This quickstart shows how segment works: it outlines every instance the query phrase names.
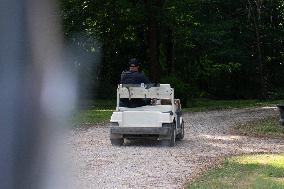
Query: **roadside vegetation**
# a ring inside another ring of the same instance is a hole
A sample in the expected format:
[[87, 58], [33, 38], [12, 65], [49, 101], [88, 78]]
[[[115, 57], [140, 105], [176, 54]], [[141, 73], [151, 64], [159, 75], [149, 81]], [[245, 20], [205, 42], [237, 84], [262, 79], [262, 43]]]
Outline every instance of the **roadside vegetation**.
[[239, 108], [244, 108], [259, 107], [270, 106], [274, 106], [277, 104], [283, 104], [284, 100], [221, 100], [201, 99], [193, 99], [187, 103], [187, 108], [183, 108], [183, 111], [188, 112], [197, 112], [201, 111], [218, 110], [228, 109]]
[[259, 98], [263, 99], [284, 98], [284, 79], [283, 75], [284, 67], [283, 61], [284, 43], [283, 37], [284, 31], [284, 5], [283, 0], [264, 1], [259, 0], [251, 1], [237, 0], [233, 1], [223, 0], [213, 1], [179, 0], [163, 1], [159, 0], [145, 1], [128, 1], [124, 0], [113, 1], [60, 0], [60, 14], [62, 19], [65, 38], [72, 50], [74, 56], [70, 56], [70, 65], [78, 74], [78, 84], [80, 96], [86, 98], [95, 96], [99, 98], [115, 97], [115, 93], [112, 89], [116, 87], [122, 71], [128, 69], [129, 58], [137, 58], [141, 61], [143, 71], [152, 83], [169, 82], [175, 89], [175, 95], [184, 100], [188, 97], [214, 97], [220, 99], [230, 99], [237, 98], [252, 99]]
[[[80, 125], [91, 125], [91, 124], [107, 122], [109, 120], [112, 113], [115, 109], [116, 104], [116, 100], [84, 100], [79, 102], [77, 111], [73, 113], [72, 119], [72, 123], [77, 126]], [[220, 100], [198, 99], [194, 99], [187, 103], [188, 108], [183, 108], [183, 112], [189, 112], [204, 111], [217, 110], [237, 108], [259, 107], [264, 106], [274, 106], [278, 104], [284, 103], [284, 100], [271, 100], [267, 101], [253, 100]]]
[[[231, 157], [227, 157], [221, 164], [214, 168], [210, 170], [201, 177], [196, 180], [187, 186], [187, 189], [192, 189], [201, 188], [206, 189], [219, 188], [236, 189], [234, 188], [259, 189], [261, 188], [266, 189], [280, 189], [284, 188], [284, 154], [283, 153], [279, 154], [261, 154], [247, 155]], [[267, 137], [280, 138], [284, 139], [284, 127], [279, 125], [278, 119], [280, 118], [275, 116], [249, 122], [245, 124], [238, 125], [235, 129], [239, 133], [247, 135], [251, 135], [261, 137]]]
[[71, 121], [73, 125], [77, 127], [78, 126], [90, 125], [98, 123], [104, 123], [110, 120], [111, 115], [113, 111], [113, 109], [88, 109], [86, 110], [80, 110], [74, 113], [74, 114]]
[[279, 124], [279, 116], [271, 116], [273, 117], [269, 117], [262, 119], [249, 122], [248, 123], [239, 125], [235, 128], [238, 133], [246, 135], [251, 135], [256, 136], [263, 137], [284, 138], [284, 127]]
[[81, 100], [78, 104], [77, 106], [77, 110], [73, 113], [71, 120], [72, 124], [76, 127], [80, 126], [96, 124], [97, 123], [103, 123], [109, 121], [111, 115], [114, 110], [116, 105], [116, 101], [114, 100]]
[[215, 188], [238, 189], [284, 189], [284, 154], [257, 154], [255, 155], [247, 155], [231, 157], [226, 158], [223, 163], [205, 173], [202, 177], [188, 185], [186, 189], [211, 189]]

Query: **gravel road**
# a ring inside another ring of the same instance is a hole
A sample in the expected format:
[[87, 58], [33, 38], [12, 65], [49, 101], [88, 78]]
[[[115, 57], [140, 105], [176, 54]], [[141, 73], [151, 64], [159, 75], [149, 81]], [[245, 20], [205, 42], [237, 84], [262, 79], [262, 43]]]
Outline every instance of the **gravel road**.
[[284, 152], [284, 139], [273, 139], [249, 137], [236, 135], [231, 132], [233, 126], [238, 123], [243, 123], [250, 120], [257, 119], [270, 115], [275, 115], [279, 112], [274, 108], [255, 108], [253, 109], [244, 109], [221, 111], [215, 111], [184, 114], [185, 126], [185, 136], [184, 140], [177, 142], [175, 147], [163, 147], [158, 141], [127, 141], [125, 145], [121, 147], [115, 147], [110, 144], [109, 137], [109, 130], [108, 125], [99, 125], [90, 127], [86, 129], [77, 129], [73, 131], [71, 137], [77, 168], [76, 177], [82, 189], [111, 188], [167, 188], [171, 189], [184, 187], [186, 183], [213, 165], [225, 156], [245, 153], [268, 152]]

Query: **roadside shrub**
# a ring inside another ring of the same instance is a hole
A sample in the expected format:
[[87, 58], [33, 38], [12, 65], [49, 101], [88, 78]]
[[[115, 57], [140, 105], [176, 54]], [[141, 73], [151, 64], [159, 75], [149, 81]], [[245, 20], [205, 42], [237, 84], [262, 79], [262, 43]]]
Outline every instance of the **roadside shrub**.
[[179, 79], [174, 75], [170, 75], [165, 77], [164, 76], [161, 80], [161, 83], [169, 83], [174, 89], [175, 94], [175, 98], [179, 98], [181, 101], [183, 107], [187, 107], [187, 101], [190, 95], [191, 90], [190, 86], [180, 79]]

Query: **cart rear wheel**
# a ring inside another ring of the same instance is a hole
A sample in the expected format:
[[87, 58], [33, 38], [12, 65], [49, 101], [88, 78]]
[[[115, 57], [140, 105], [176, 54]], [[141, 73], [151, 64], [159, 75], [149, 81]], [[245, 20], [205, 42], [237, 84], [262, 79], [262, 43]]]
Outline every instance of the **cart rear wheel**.
[[167, 139], [162, 140], [162, 144], [167, 146], [172, 147], [175, 145], [176, 137], [176, 130], [175, 125], [176, 124], [173, 123], [169, 124], [170, 129], [169, 138]]
[[184, 121], [182, 121], [181, 126], [181, 132], [177, 135], [176, 139], [178, 140], [182, 140], [184, 137], [184, 132], [185, 134], [184, 129]]

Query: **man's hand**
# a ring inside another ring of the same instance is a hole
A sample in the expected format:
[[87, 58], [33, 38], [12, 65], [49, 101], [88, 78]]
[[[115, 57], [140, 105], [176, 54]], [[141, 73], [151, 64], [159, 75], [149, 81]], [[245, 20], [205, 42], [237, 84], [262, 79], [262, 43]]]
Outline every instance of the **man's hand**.
[[155, 105], [157, 103], [157, 99], [156, 98], [152, 98], [151, 101], [151, 105]]

